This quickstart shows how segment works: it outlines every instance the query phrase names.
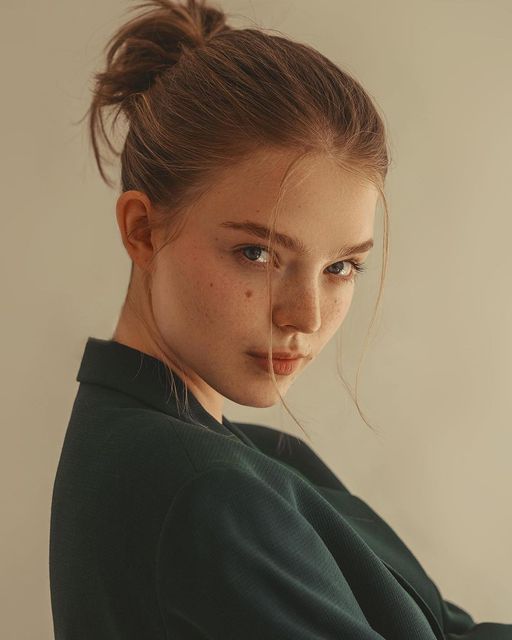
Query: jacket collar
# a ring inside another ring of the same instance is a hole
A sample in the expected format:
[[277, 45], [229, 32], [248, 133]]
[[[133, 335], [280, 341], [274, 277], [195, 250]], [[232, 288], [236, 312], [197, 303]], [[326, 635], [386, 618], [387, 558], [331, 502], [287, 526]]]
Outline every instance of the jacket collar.
[[[101, 385], [129, 395], [162, 412], [186, 422], [202, 426], [213, 431], [232, 437], [234, 435], [252, 448], [257, 448], [251, 440], [238, 427], [223, 416], [221, 423], [208, 412], [204, 408], [179, 376], [168, 368], [164, 362], [148, 354], [111, 339], [107, 340], [94, 337], [88, 337], [76, 378], [77, 382]], [[189, 411], [186, 411], [185, 401], [188, 397]]]

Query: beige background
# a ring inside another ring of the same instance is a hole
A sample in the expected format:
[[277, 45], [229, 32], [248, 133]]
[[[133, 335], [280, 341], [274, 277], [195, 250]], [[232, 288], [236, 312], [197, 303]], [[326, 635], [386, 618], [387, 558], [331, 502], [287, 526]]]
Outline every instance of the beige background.
[[[314, 449], [352, 490], [380, 513], [410, 547], [445, 596], [469, 611], [477, 621], [512, 622], [512, 489], [511, 453], [512, 310], [510, 276], [512, 269], [511, 167], [512, 129], [512, 2], [508, 0], [405, 0], [223, 1], [221, 7], [310, 43], [357, 76], [384, 111], [394, 160], [387, 187], [391, 208], [390, 264], [379, 322], [361, 373], [360, 402], [377, 435], [364, 424], [336, 373], [336, 340], [310, 365], [285, 398], [310, 435]], [[125, 293], [130, 267], [115, 224], [115, 194], [101, 182], [86, 142], [85, 125], [74, 126], [89, 104], [89, 79], [101, 60], [101, 48], [131, 3], [112, 0], [26, 2], [3, 0], [0, 23], [1, 68], [2, 285], [2, 438], [0, 615], [1, 637], [17, 640], [52, 638], [48, 569], [49, 515], [54, 474], [77, 385], [75, 378], [87, 336], [110, 337]], [[342, 359], [344, 375], [352, 384], [377, 294], [382, 251], [376, 249], [342, 330]], [[225, 413], [230, 419], [272, 425], [300, 436], [301, 432], [284, 410], [247, 408], [228, 402]], [[381, 222], [376, 238], [382, 243]], [[240, 17], [233, 25], [248, 24]]]

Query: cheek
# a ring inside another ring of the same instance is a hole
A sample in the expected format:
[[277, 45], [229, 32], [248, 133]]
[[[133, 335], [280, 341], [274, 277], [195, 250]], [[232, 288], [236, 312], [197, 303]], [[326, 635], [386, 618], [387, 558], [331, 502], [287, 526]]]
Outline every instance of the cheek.
[[211, 309], [215, 309], [223, 316], [227, 317], [235, 315], [243, 315], [245, 310], [249, 305], [251, 308], [255, 300], [255, 293], [253, 289], [247, 287], [247, 283], [238, 282], [232, 278], [216, 277], [209, 277], [205, 283], [196, 283], [196, 291], [195, 295], [200, 299]]
[[336, 330], [343, 322], [350, 308], [354, 292], [353, 285], [349, 289], [347, 288], [341, 292], [336, 294], [330, 302], [326, 304], [323, 314], [322, 323], [323, 327], [328, 331]]
[[225, 270], [221, 260], [221, 266], [217, 261], [214, 268], [206, 269], [204, 278], [198, 277], [190, 279], [187, 285], [187, 295], [191, 296], [191, 304], [195, 304], [195, 312], [201, 314], [202, 318], [212, 324], [220, 324], [224, 326], [232, 326], [242, 319], [246, 315], [245, 310], [252, 305], [254, 291], [247, 286], [247, 282], [244, 282], [231, 271]]
[[188, 327], [191, 331], [200, 324], [209, 323], [214, 315], [214, 307], [219, 298], [215, 285], [215, 278], [212, 274], [208, 265], [193, 254], [187, 254], [176, 251], [170, 260], [158, 272], [153, 283], [153, 306], [159, 310], [160, 319], [165, 320], [168, 325], [181, 328]]
[[222, 256], [214, 258], [208, 268], [204, 269], [204, 279], [197, 278], [195, 282], [195, 286], [200, 293], [205, 297], [212, 306], [220, 306], [229, 315], [230, 312], [239, 313], [243, 312], [243, 302], [251, 299], [256, 292], [255, 289], [248, 286], [247, 279], [244, 279], [234, 267], [230, 261], [229, 257]]

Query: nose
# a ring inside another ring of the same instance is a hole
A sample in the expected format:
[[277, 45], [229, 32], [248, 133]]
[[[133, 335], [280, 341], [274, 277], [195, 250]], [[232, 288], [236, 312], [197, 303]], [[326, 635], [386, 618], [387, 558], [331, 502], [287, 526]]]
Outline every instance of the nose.
[[280, 327], [291, 326], [297, 331], [304, 333], [313, 333], [319, 330], [321, 326], [321, 303], [319, 287], [313, 284], [304, 286], [303, 282], [301, 286], [295, 287], [288, 284], [281, 290], [272, 292], [273, 300], [273, 323]]

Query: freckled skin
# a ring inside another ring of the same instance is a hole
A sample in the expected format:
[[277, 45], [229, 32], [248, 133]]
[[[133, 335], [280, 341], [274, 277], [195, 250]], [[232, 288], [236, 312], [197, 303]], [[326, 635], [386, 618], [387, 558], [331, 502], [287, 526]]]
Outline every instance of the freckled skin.
[[[225, 398], [246, 406], [269, 407], [280, 401], [268, 373], [257, 367], [247, 351], [268, 349], [269, 329], [266, 264], [271, 254], [263, 252], [251, 261], [239, 251], [241, 247], [251, 245], [267, 246], [264, 240], [243, 232], [218, 227], [225, 220], [253, 220], [269, 226], [282, 175], [297, 153], [266, 149], [230, 169], [194, 207], [179, 237], [159, 251], [152, 267], [151, 298], [156, 325], [142, 305], [139, 310], [159, 335], [171, 363], [181, 365], [186, 375], [176, 370], [205, 409], [220, 422]], [[340, 169], [329, 157], [321, 155], [303, 160], [280, 206], [275, 229], [297, 237], [314, 250], [312, 257], [299, 256], [276, 245], [279, 268], [271, 271], [273, 349], [298, 349], [309, 356], [291, 376], [275, 376], [282, 397], [306, 365], [318, 355], [341, 325], [350, 307], [356, 284], [342, 281], [330, 267], [341, 262], [324, 257], [344, 244], [352, 244], [374, 237], [374, 221], [378, 192], [373, 186]], [[131, 285], [135, 298], [139, 299], [143, 273], [164, 237], [154, 232], [150, 238], [127, 234], [145, 217], [152, 216], [151, 202], [143, 192], [131, 190], [120, 195], [115, 209], [123, 243], [135, 265]], [[158, 357], [156, 346], [137, 318], [125, 303], [112, 339]], [[368, 253], [356, 256], [365, 260]]]

